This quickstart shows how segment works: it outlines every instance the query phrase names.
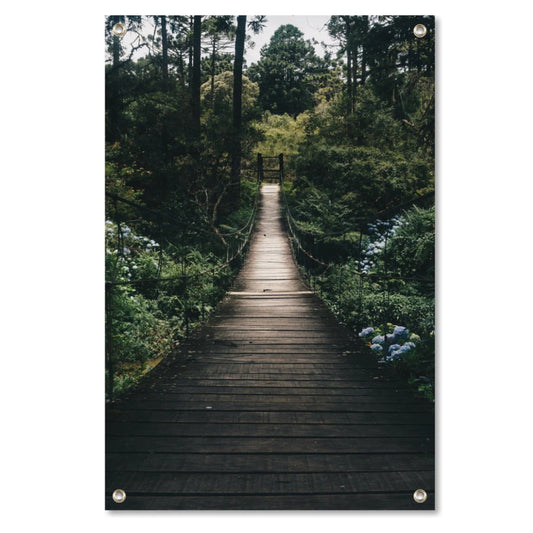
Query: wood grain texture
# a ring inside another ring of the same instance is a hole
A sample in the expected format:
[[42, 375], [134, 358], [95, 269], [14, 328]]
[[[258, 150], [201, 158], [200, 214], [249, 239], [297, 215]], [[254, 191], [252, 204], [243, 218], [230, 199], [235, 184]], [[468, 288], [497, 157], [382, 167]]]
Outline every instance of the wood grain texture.
[[[434, 510], [434, 406], [414, 395], [405, 382], [377, 364], [374, 357], [341, 325], [307, 286], [292, 258], [288, 239], [283, 227], [278, 185], [264, 185], [258, 220], [245, 264], [234, 284], [207, 324], [199, 328], [178, 351], [159, 364], [128, 396], [106, 408], [106, 509], [193, 509], [287, 510], [397, 509]], [[117, 488], [125, 490], [128, 499], [122, 504], [115, 504], [110, 495]], [[429, 494], [425, 504], [414, 503], [413, 492], [421, 487]]]

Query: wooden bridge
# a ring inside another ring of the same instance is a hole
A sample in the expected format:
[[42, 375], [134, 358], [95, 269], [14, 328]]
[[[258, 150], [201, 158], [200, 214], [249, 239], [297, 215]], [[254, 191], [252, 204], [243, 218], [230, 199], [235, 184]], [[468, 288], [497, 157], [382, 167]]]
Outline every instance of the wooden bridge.
[[[186, 342], [179, 353], [166, 359], [147, 376], [132, 394], [108, 408], [106, 434], [106, 509], [310, 509], [434, 509], [433, 405], [414, 396], [406, 384], [375, 363], [375, 358], [346, 331], [307, 286], [293, 260], [282, 220], [278, 185], [263, 185], [259, 216], [244, 267], [213, 317]], [[416, 503], [412, 494], [420, 488], [428, 494], [425, 503]], [[115, 489], [123, 489], [127, 497], [122, 504], [111, 499]]]

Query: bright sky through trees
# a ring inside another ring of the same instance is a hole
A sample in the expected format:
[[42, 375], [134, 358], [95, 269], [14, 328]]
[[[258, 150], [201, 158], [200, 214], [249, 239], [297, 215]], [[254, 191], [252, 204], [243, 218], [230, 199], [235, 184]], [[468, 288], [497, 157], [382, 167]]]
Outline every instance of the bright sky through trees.
[[256, 43], [253, 49], [247, 47], [245, 55], [248, 66], [258, 61], [260, 57], [260, 51], [263, 46], [269, 43], [270, 39], [276, 30], [281, 26], [287, 24], [291, 24], [297, 27], [304, 35], [304, 39], [315, 40], [319, 42], [315, 46], [316, 53], [322, 57], [325, 49], [320, 45], [321, 41], [328, 45], [336, 45], [328, 33], [326, 25], [331, 16], [309, 16], [303, 15], [289, 16], [285, 15], [281, 16], [271, 16], [267, 15], [267, 22], [263, 30], [260, 34], [252, 36], [252, 40]]
[[[263, 46], [269, 43], [270, 39], [276, 30], [281, 26], [287, 24], [291, 24], [297, 27], [304, 35], [304, 39], [315, 40], [319, 42], [315, 46], [316, 53], [320, 56], [324, 56], [324, 48], [320, 43], [324, 42], [326, 45], [333, 46], [336, 44], [328, 34], [326, 26], [330, 16], [306, 15], [298, 15], [292, 16], [284, 15], [278, 16], [266, 15], [267, 21], [262, 31], [258, 34], [254, 35], [249, 30], [247, 33], [256, 45], [252, 48], [247, 44], [245, 48], [245, 58], [247, 66], [260, 60], [260, 51]], [[145, 35], [154, 35], [154, 30], [153, 19], [144, 18], [143, 31]], [[130, 46], [137, 36], [129, 32], [123, 39], [123, 44], [128, 51]], [[142, 48], [132, 56], [136, 59], [146, 55], [146, 48]]]

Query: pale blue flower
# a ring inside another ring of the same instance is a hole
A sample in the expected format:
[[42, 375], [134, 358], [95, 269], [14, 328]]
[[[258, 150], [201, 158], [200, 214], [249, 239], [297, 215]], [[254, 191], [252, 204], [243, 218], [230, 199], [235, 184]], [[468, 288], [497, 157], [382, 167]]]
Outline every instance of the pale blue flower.
[[388, 351], [390, 355], [394, 355], [392, 354], [401, 348], [402, 347], [398, 344], [394, 344], [389, 347]]
[[371, 340], [372, 344], [378, 344], [382, 345], [385, 341], [385, 340], [384, 336], [380, 335], [379, 335], [375, 337]]
[[386, 334], [386, 342], [390, 344], [396, 344], [398, 341], [399, 340], [395, 334]]
[[375, 331], [373, 327], [368, 327], [364, 329], [359, 333], [359, 337], [366, 337], [372, 335]]
[[383, 351], [383, 347], [379, 344], [372, 344], [370, 348], [375, 353], [380, 353]]
[[399, 339], [405, 339], [409, 338], [410, 331], [405, 327], [403, 326], [396, 326], [394, 330], [394, 335]]

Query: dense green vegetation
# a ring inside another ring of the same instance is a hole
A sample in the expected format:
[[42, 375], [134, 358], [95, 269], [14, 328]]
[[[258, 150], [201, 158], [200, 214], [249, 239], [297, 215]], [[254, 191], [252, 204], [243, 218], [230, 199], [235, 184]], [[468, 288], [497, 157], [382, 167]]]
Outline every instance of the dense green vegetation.
[[[105, 22], [108, 59], [106, 70], [106, 216], [107, 342], [108, 398], [121, 393], [145, 371], [177, 346], [190, 329], [210, 314], [238, 269], [242, 256], [235, 256], [245, 239], [255, 198], [256, 154], [286, 155], [286, 191], [300, 244], [317, 262], [300, 252], [297, 257], [319, 293], [343, 322], [356, 331], [372, 326], [377, 333], [392, 335], [395, 326], [406, 327], [420, 338], [410, 352], [383, 363], [393, 365], [431, 399], [434, 368], [434, 28], [432, 17], [392, 17], [332, 16], [327, 30], [339, 45], [321, 57], [299, 29], [289, 24], [279, 27], [255, 64], [245, 65], [244, 51], [253, 33], [261, 31], [266, 17], [196, 16], [112, 17]], [[115, 23], [122, 23], [134, 38], [128, 46], [111, 31]], [[423, 21], [429, 32], [422, 40], [413, 36], [413, 26]]]

